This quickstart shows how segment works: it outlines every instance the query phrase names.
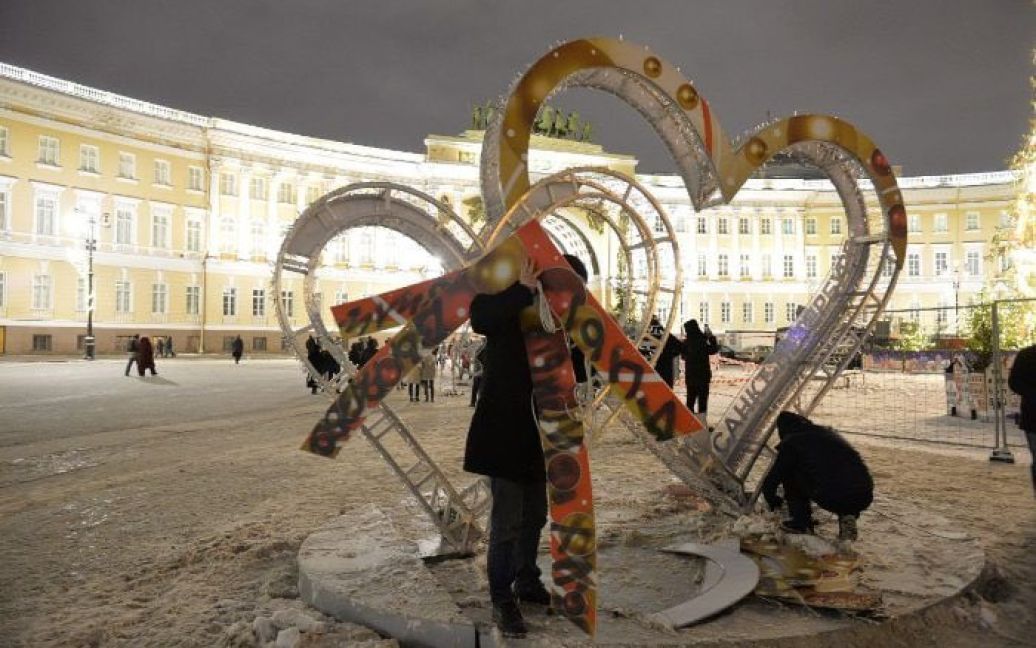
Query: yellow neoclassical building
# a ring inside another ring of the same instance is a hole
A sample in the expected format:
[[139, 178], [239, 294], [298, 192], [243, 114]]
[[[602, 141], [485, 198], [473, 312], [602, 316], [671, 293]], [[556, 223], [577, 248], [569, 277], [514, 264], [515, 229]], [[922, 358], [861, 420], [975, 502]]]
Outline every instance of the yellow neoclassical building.
[[[0, 353], [72, 353], [83, 350], [89, 308], [87, 241], [95, 236], [93, 318], [98, 353], [123, 352], [127, 336], [137, 333], [173, 339], [178, 352], [221, 351], [238, 334], [252, 351], [279, 351], [282, 346], [269, 295], [272, 263], [284, 233], [305, 206], [331, 189], [362, 181], [391, 181], [407, 185], [451, 204], [465, 218], [477, 208], [480, 131], [427, 138], [425, 153], [399, 152], [307, 137], [176, 111], [0, 63]], [[788, 323], [827, 273], [846, 233], [840, 199], [826, 179], [774, 178], [751, 179], [732, 204], [697, 212], [676, 175], [636, 175], [666, 210], [678, 233], [684, 284], [679, 316], [706, 320], [716, 332], [768, 332]], [[890, 308], [919, 308], [969, 302], [1001, 268], [989, 245], [997, 229], [1010, 227], [1009, 207], [1018, 188], [1012, 172], [987, 173], [900, 179], [910, 215], [908, 257]], [[374, 294], [440, 273], [439, 263], [416, 242], [386, 228], [372, 227], [348, 231], [326, 248], [318, 286], [325, 304]], [[607, 152], [595, 144], [535, 137], [531, 168], [538, 177], [572, 166], [607, 167], [633, 177], [637, 159]], [[588, 260], [597, 290], [604, 291], [617, 266], [604, 236], [574, 218], [568, 229], [554, 232], [564, 246]], [[301, 285], [288, 283], [280, 298], [302, 327]]]

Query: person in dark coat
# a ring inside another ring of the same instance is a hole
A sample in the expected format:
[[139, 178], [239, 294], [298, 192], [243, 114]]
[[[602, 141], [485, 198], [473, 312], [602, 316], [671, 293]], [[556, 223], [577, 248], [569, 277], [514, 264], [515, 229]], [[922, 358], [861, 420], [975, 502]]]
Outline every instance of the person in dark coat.
[[[1021, 403], [1018, 424], [1025, 434], [1032, 457], [1036, 458], [1036, 345], [1032, 345], [1021, 349], [1015, 358], [1009, 374], [1008, 383], [1009, 388], [1021, 397]], [[1034, 491], [1036, 493], [1036, 460], [1035, 458], [1030, 468]]]
[[136, 362], [139, 368], [139, 341], [140, 337], [139, 334], [134, 334], [127, 344], [127, 351], [129, 356], [125, 371], [125, 376], [129, 376], [130, 369]]
[[470, 400], [470, 406], [475, 407], [480, 392], [486, 360], [486, 348], [484, 343], [478, 353], [473, 368], [473, 373], [472, 386]]
[[[532, 382], [520, 320], [520, 312], [533, 305], [537, 288], [536, 277], [530, 264], [525, 267], [518, 281], [500, 293], [477, 295], [471, 305], [471, 325], [474, 332], [485, 336], [485, 359], [479, 395], [466, 442], [464, 465], [466, 471], [488, 476], [493, 499], [491, 512], [487, 568], [494, 621], [506, 636], [523, 636], [527, 630], [516, 600], [550, 605], [550, 596], [540, 579], [541, 572], [536, 563], [540, 537], [547, 515], [545, 462], [532, 401]], [[586, 271], [581, 262], [565, 256], [585, 281]]]
[[[324, 371], [322, 354], [322, 350], [318, 342], [313, 336], [309, 336], [306, 341], [305, 346], [307, 354], [307, 360], [319, 376], [323, 375]], [[318, 389], [318, 384], [313, 375], [307, 375], [306, 386], [311, 389], [311, 394], [316, 394]]]
[[155, 364], [154, 349], [149, 338], [145, 336], [139, 339], [137, 367], [138, 373], [140, 377], [144, 377], [146, 369], [150, 369], [152, 376], [157, 375]]
[[171, 357], [175, 358], [176, 354], [174, 348], [173, 337], [171, 336], [166, 339], [165, 346], [165, 352], [167, 357]]
[[242, 338], [238, 334], [232, 343], [232, 349], [231, 349], [235, 364], [239, 364], [241, 358], [243, 354], [243, 349], [244, 347]]
[[157, 337], [156, 340], [157, 353], [158, 357], [165, 357], [165, 343], [161, 337]]
[[686, 406], [693, 412], [700, 414], [702, 419], [706, 419], [710, 384], [712, 376], [709, 356], [714, 355], [718, 352], [718, 344], [716, 338], [708, 331], [703, 332], [696, 320], [692, 319], [684, 323], [686, 338], [683, 343], [682, 354], [684, 361], [686, 389], [687, 387]]
[[[656, 373], [660, 375], [671, 389], [675, 381], [674, 362], [683, 353], [683, 345], [670, 333], [658, 354], [658, 358], [654, 365]], [[664, 336], [665, 330], [657, 316], [652, 316], [650, 333], [658, 341]]]
[[777, 447], [777, 456], [761, 487], [761, 493], [772, 510], [778, 509], [783, 500], [776, 494], [778, 485], [782, 485], [791, 519], [784, 523], [785, 529], [797, 533], [813, 532], [813, 523], [811, 502], [839, 516], [839, 540], [855, 540], [857, 536], [856, 522], [861, 512], [869, 507], [873, 498], [873, 480], [861, 456], [843, 437], [832, 429], [815, 424], [805, 417], [785, 410], [778, 416], [777, 425], [780, 442]]

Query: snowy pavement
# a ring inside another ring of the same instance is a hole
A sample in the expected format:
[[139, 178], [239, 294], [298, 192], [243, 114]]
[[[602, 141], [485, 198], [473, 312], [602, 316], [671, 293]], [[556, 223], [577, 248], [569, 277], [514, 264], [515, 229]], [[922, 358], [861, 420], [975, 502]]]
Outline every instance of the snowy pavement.
[[229, 358], [159, 358], [156, 362], [157, 376], [138, 377], [134, 368], [129, 377], [124, 376], [126, 359], [101, 359], [90, 362], [80, 360], [65, 362], [0, 362], [0, 447], [43, 438], [55, 439], [137, 427], [186, 423], [253, 414], [301, 405], [317, 399], [304, 387], [304, 376], [297, 361], [285, 358], [251, 360], [247, 358], [238, 366]]

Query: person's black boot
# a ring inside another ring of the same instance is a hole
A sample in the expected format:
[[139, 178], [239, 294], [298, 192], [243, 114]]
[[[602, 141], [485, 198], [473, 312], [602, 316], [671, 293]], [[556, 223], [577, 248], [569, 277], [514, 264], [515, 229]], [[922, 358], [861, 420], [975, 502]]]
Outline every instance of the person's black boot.
[[781, 524], [781, 529], [787, 533], [798, 534], [812, 534], [814, 531], [814, 525], [812, 520], [804, 521], [793, 519], [783, 520]]
[[533, 585], [525, 587], [515, 587], [515, 594], [518, 600], [524, 602], [547, 606], [551, 606], [551, 596], [542, 583], [538, 582]]
[[527, 628], [519, 608], [515, 601], [506, 601], [499, 603], [493, 603], [492, 619], [504, 637], [515, 638], [522, 638], [526, 636], [527, 632]]

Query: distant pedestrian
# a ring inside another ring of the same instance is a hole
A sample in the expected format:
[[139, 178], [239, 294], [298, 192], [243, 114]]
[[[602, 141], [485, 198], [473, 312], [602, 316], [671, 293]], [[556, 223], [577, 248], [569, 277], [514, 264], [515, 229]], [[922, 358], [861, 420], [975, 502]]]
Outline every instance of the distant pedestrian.
[[[1036, 458], [1036, 344], [1021, 349], [1014, 360], [1008, 379], [1008, 387], [1021, 397], [1021, 403], [1018, 424], [1025, 434], [1031, 455]], [[1031, 464], [1031, 473], [1034, 489], [1036, 493], [1036, 459]]]
[[130, 368], [137, 362], [139, 366], [139, 334], [134, 334], [127, 343], [128, 360], [125, 371], [125, 376], [129, 376]]
[[165, 345], [165, 349], [167, 356], [176, 358], [176, 355], [174, 349], [173, 338], [171, 335], [166, 341]]
[[157, 349], [157, 353], [158, 357], [165, 357], [165, 343], [162, 337], [156, 337], [156, 343], [155, 345]]
[[422, 364], [419, 363], [412, 369], [406, 378], [408, 385], [409, 402], [419, 402], [420, 398], [420, 377], [422, 368]]
[[[658, 356], [654, 365], [656, 371], [671, 389], [674, 385], [675, 379], [674, 363], [683, 351], [683, 345], [671, 334], [666, 337], [666, 342], [658, 352]], [[665, 334], [665, 329], [656, 316], [652, 316], [650, 334], [659, 342]]]
[[232, 355], [236, 364], [239, 364], [241, 358], [243, 354], [243, 349], [244, 347], [242, 338], [238, 334], [233, 341], [231, 347]]
[[138, 352], [137, 369], [140, 377], [144, 377], [146, 369], [150, 369], [152, 376], [157, 375], [155, 364], [154, 349], [149, 338], [145, 336], [140, 338], [138, 344]]
[[482, 383], [483, 373], [485, 369], [485, 363], [487, 359], [486, 354], [486, 345], [484, 344], [476, 356], [475, 362], [473, 366], [473, 379], [471, 393], [470, 404], [471, 408], [476, 406]]
[[317, 394], [318, 384], [316, 381], [316, 375], [322, 375], [323, 373], [321, 348], [318, 342], [313, 336], [309, 336], [305, 344], [307, 352], [307, 359], [317, 374], [307, 374], [306, 386], [311, 389], [311, 394]]
[[707, 410], [710, 384], [712, 376], [709, 356], [714, 355], [718, 352], [718, 342], [706, 325], [705, 331], [701, 330], [697, 320], [691, 319], [684, 324], [686, 338], [683, 343], [682, 354], [685, 366], [686, 398], [686, 405], [691, 411], [701, 415], [702, 422], [707, 424]]
[[433, 353], [427, 356], [422, 360], [421, 367], [421, 381], [424, 391], [425, 402], [434, 402], [435, 388], [435, 381], [437, 370], [437, 358], [434, 350]]

